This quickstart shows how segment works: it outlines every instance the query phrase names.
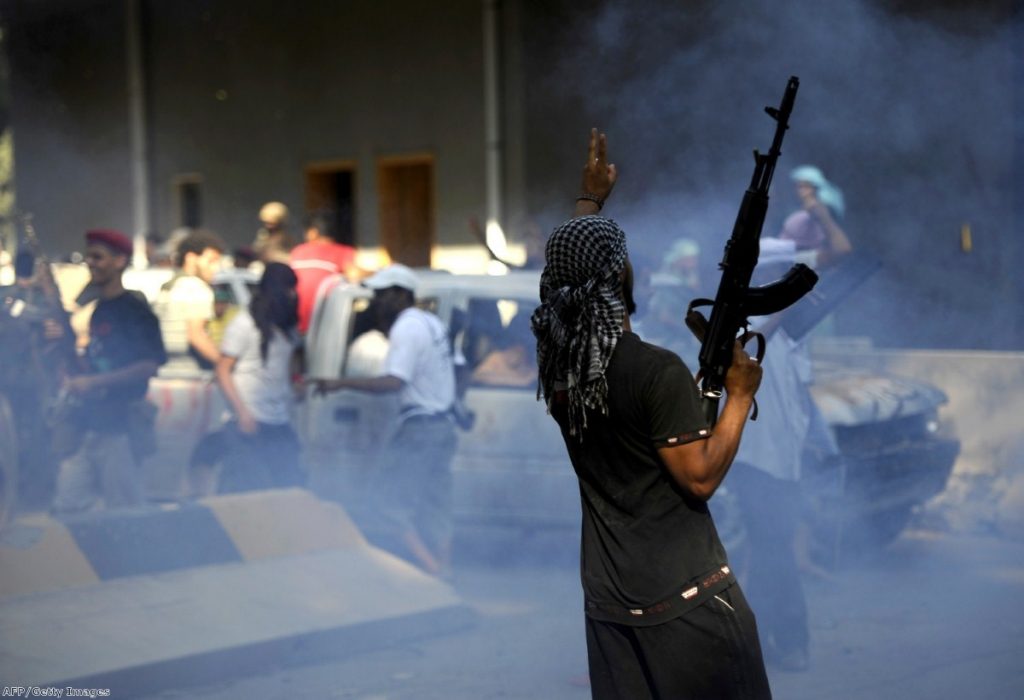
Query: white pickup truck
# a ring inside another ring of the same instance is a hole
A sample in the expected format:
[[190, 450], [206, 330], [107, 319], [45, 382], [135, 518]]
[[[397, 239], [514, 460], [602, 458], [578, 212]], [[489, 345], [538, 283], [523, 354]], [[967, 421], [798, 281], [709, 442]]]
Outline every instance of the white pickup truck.
[[[578, 488], [557, 427], [536, 397], [536, 371], [528, 319], [537, 303], [539, 274], [518, 270], [502, 276], [466, 276], [421, 270], [417, 304], [438, 314], [450, 327], [455, 351], [467, 360], [463, 370], [464, 404], [474, 416], [472, 427], [461, 432], [454, 468], [456, 527], [512, 527], [529, 533], [553, 529], [576, 530], [579, 520]], [[843, 455], [807, 466], [805, 481], [823, 541], [856, 545], [884, 543], [899, 534], [916, 507], [943, 490], [959, 450], [959, 443], [938, 431], [937, 409], [947, 398], [934, 386], [890, 375], [854, 371], [819, 363], [812, 392]], [[338, 500], [358, 514], [362, 485], [391, 429], [395, 410], [393, 400], [348, 390], [324, 396], [307, 395], [295, 413], [312, 487], [323, 496]], [[307, 375], [318, 378], [373, 374], [386, 348], [386, 338], [369, 328], [369, 289], [340, 282], [322, 289], [307, 339]], [[221, 414], [224, 404], [209, 376], [161, 376], [152, 382], [150, 398], [160, 407], [158, 428], [162, 449], [148, 468], [152, 495], [167, 498], [180, 497], [188, 449]], [[727, 493], [722, 493], [720, 508], [728, 503]]]

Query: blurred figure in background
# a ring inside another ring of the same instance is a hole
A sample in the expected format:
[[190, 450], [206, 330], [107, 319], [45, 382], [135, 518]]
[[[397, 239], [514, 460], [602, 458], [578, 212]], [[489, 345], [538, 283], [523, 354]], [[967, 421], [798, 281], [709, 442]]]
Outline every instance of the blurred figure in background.
[[69, 398], [65, 421], [78, 429], [77, 448], [60, 465], [53, 508], [57, 512], [76, 512], [92, 507], [100, 495], [106, 507], [131, 506], [142, 502], [142, 489], [138, 466], [139, 440], [152, 433], [152, 421], [156, 411], [146, 411], [143, 406], [149, 380], [167, 359], [157, 319], [143, 298], [124, 289], [121, 277], [132, 256], [133, 243], [125, 234], [110, 230], [94, 230], [86, 233], [86, 260], [91, 276], [90, 283], [100, 296], [89, 323], [89, 340], [81, 373], [65, 380], [62, 390]]
[[21, 329], [19, 353], [24, 354], [24, 340], [28, 340], [33, 363], [48, 370], [47, 375], [58, 374], [73, 357], [73, 340], [68, 314], [62, 306], [55, 280], [45, 266], [45, 261], [38, 260], [29, 249], [23, 248], [15, 255], [14, 268], [15, 279], [12, 285], [0, 287], [0, 319], [10, 327]]
[[789, 215], [777, 237], [762, 237], [761, 242], [761, 257], [758, 264], [803, 262], [812, 267], [826, 266], [852, 251], [852, 245], [838, 222], [845, 214], [845, 202], [841, 191], [824, 177], [820, 169], [809, 164], [793, 169], [791, 176], [801, 208]]
[[47, 263], [36, 258], [27, 246], [21, 246], [14, 259], [14, 284], [0, 287], [0, 391], [11, 403], [18, 442], [19, 482], [19, 502], [35, 505], [51, 501], [55, 464], [46, 422], [48, 408], [56, 398], [60, 384], [75, 362], [75, 340], [68, 314], [63, 308], [55, 283], [44, 267]]
[[700, 245], [689, 237], [676, 240], [666, 254], [659, 269], [652, 274], [650, 281], [651, 292], [646, 313], [637, 325], [637, 332], [645, 341], [673, 351], [691, 367], [696, 367], [700, 344], [685, 325], [684, 319], [688, 305], [699, 293], [699, 269]]
[[[197, 442], [190, 456], [188, 478], [188, 493], [191, 498], [199, 498], [212, 495], [216, 492], [217, 468], [222, 462], [229, 449], [232, 413], [225, 411], [221, 419], [221, 426], [217, 429], [207, 433]], [[207, 332], [212, 342], [219, 348], [223, 340], [226, 329], [240, 310], [229, 287], [225, 285], [214, 286], [214, 308], [213, 317], [207, 325]]]
[[258, 259], [265, 263], [274, 262], [288, 263], [289, 254], [295, 243], [287, 229], [289, 211], [286, 205], [280, 202], [268, 202], [260, 209], [259, 216], [261, 226], [252, 244], [252, 248]]
[[219, 358], [218, 347], [209, 334], [207, 326], [214, 316], [214, 293], [211, 285], [225, 247], [223, 240], [211, 232], [200, 229], [192, 232], [181, 240], [175, 253], [176, 273], [161, 288], [154, 305], [154, 310], [159, 318], [166, 350], [174, 358], [182, 359], [187, 355], [203, 369], [212, 369]]
[[241, 246], [236, 248], [232, 251], [233, 263], [234, 267], [240, 269], [248, 269], [258, 261], [258, 257], [251, 246]]
[[[192, 233], [194, 229], [183, 226], [174, 229], [166, 238], [162, 238], [159, 243], [155, 246], [153, 256], [150, 261], [151, 266], [166, 267], [174, 267], [178, 266], [177, 260], [177, 253], [180, 243]], [[160, 238], [158, 235], [154, 234], [154, 238]]]
[[450, 566], [452, 530], [452, 466], [457, 438], [451, 412], [456, 399], [454, 362], [448, 329], [437, 316], [414, 306], [417, 275], [405, 265], [393, 264], [369, 278], [363, 283], [374, 291], [374, 303], [379, 319], [379, 328], [388, 334], [389, 345], [382, 375], [372, 377], [350, 377], [316, 382], [320, 392], [350, 389], [375, 393], [398, 393], [400, 406], [399, 425], [387, 449], [374, 490], [380, 501], [379, 516], [386, 521], [384, 527], [399, 540], [396, 544], [408, 558], [430, 574], [444, 574]]
[[174, 267], [174, 262], [173, 254], [166, 249], [166, 242], [164, 238], [158, 234], [154, 233], [149, 233], [145, 239], [146, 256], [149, 268], [159, 268]]
[[[804, 339], [792, 339], [781, 325], [788, 309], [768, 318], [750, 319], [754, 328], [764, 333], [768, 342], [763, 364], [763, 380], [758, 394], [759, 420], [749, 422], [726, 485], [737, 498], [746, 533], [745, 583], [752, 606], [758, 611], [759, 630], [767, 661], [783, 670], [800, 671], [809, 668], [809, 631], [806, 602], [800, 578], [800, 562], [810, 562], [806, 552], [807, 530], [800, 484], [803, 457], [809, 439], [824, 443], [828, 452], [837, 453], [808, 388], [812, 381], [811, 360]], [[776, 280], [796, 261], [820, 270], [834, 263], [853, 250], [849, 240], [836, 221], [843, 208], [842, 194], [814, 166], [802, 166], [791, 173], [802, 208], [788, 217], [778, 238], [762, 237], [761, 254], [752, 284], [760, 285]]]
[[300, 444], [291, 423], [291, 414], [294, 398], [292, 379], [296, 350], [300, 344], [297, 328], [298, 308], [295, 273], [284, 263], [268, 263], [248, 308], [238, 312], [225, 331], [216, 370], [218, 382], [234, 412], [235, 422], [228, 443], [228, 451], [220, 478], [220, 493], [302, 485], [305, 480], [299, 462]]
[[337, 242], [333, 216], [328, 212], [316, 212], [306, 219], [305, 242], [292, 249], [289, 263], [298, 278], [299, 318], [298, 331], [303, 334], [307, 332], [319, 289], [324, 281], [333, 275], [342, 274], [348, 282], [357, 282], [364, 274], [355, 264], [356, 251], [354, 247]]

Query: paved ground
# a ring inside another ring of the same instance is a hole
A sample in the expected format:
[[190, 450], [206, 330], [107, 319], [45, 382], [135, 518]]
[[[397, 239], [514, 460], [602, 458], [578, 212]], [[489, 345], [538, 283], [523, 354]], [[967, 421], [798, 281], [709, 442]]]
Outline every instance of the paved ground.
[[[808, 582], [808, 593], [812, 619], [812, 668], [798, 674], [770, 671], [775, 697], [790, 700], [870, 700], [895, 699], [1024, 698], [1024, 544], [991, 538], [964, 538], [917, 531], [906, 535], [880, 556], [841, 572], [834, 583]], [[354, 700], [474, 700], [492, 698], [536, 700], [586, 698], [585, 659], [579, 586], [575, 569], [562, 556], [560, 565], [523, 565], [501, 568], [468, 565], [456, 569], [454, 585], [481, 616], [475, 630], [343, 659], [268, 669], [264, 675], [225, 682], [214, 686], [166, 691], [156, 697], [225, 700], [229, 698], [350, 698]]]

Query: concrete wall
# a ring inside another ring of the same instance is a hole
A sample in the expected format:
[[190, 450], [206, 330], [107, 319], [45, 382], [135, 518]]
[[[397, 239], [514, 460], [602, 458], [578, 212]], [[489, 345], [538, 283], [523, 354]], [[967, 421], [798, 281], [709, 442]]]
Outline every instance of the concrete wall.
[[17, 207], [35, 215], [35, 229], [51, 254], [82, 248], [82, 232], [91, 227], [131, 228], [131, 187], [123, 3], [106, 0], [59, 1], [42, 3], [18, 0], [4, 4], [5, 40], [11, 67], [10, 87], [16, 173]]
[[361, 245], [377, 244], [377, 158], [409, 154], [429, 154], [435, 157], [436, 231], [441, 242], [468, 241], [466, 218], [482, 214], [484, 149], [481, 3], [471, 0], [426, 4], [404, 0], [383, 4], [368, 2], [325, 3], [223, 0], [216, 2], [148, 2], [150, 115], [153, 161], [152, 174], [156, 229], [165, 232], [177, 224], [172, 182], [176, 175], [195, 172], [203, 176], [204, 222], [233, 242], [250, 241], [255, 231], [257, 209], [266, 200], [279, 199], [299, 213], [303, 208], [303, 166], [314, 161], [349, 160], [356, 165], [356, 238]]
[[[408, 0], [389, 2], [278, 2], [274, 0], [138, 1], [142, 17], [151, 210], [149, 229], [165, 235], [179, 223], [175, 182], [183, 175], [200, 175], [203, 224], [221, 233], [232, 245], [250, 241], [256, 231], [258, 206], [271, 199], [284, 200], [300, 219], [304, 208], [304, 167], [313, 162], [348, 161], [355, 165], [355, 234], [360, 246], [378, 244], [377, 170], [379, 158], [426, 154], [434, 157], [434, 226], [439, 244], [475, 245], [466, 222], [472, 216], [484, 218], [483, 3], [478, 0], [425, 4]], [[3, 16], [10, 39], [19, 207], [37, 212], [37, 227], [55, 252], [79, 248], [82, 229], [94, 225], [131, 229], [131, 195], [124, 0], [34, 2], [10, 0]], [[521, 45], [515, 37], [501, 37], [502, 69], [515, 86]], [[499, 33], [516, 29], [518, 3], [505, 3]], [[506, 166], [514, 189], [525, 180], [521, 158]], [[505, 90], [501, 98], [515, 106], [507, 123], [523, 124], [518, 101]]]

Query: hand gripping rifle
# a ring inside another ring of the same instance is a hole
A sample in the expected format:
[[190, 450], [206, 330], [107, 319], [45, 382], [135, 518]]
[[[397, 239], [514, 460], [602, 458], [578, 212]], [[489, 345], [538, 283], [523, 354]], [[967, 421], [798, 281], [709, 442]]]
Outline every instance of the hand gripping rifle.
[[[790, 77], [779, 108], [766, 107], [765, 111], [777, 122], [774, 139], [767, 155], [754, 150], [755, 167], [752, 181], [745, 193], [721, 263], [722, 274], [715, 300], [694, 299], [687, 309], [686, 323], [702, 343], [699, 357], [700, 369], [698, 376], [706, 417], [711, 427], [717, 422], [718, 405], [723, 393], [725, 376], [732, 363], [734, 343], [738, 338], [742, 344], [754, 337], [758, 342], [757, 361], [763, 360], [765, 342], [762, 334], [749, 332], [748, 317], [768, 315], [783, 310], [797, 301], [813, 288], [819, 277], [805, 264], [796, 264], [779, 280], [761, 287], [750, 287], [751, 278], [759, 257], [761, 233], [768, 205], [768, 192], [799, 85], [798, 77]], [[706, 320], [696, 308], [711, 305], [710, 320]], [[756, 419], [757, 409], [755, 404], [752, 420]]]

